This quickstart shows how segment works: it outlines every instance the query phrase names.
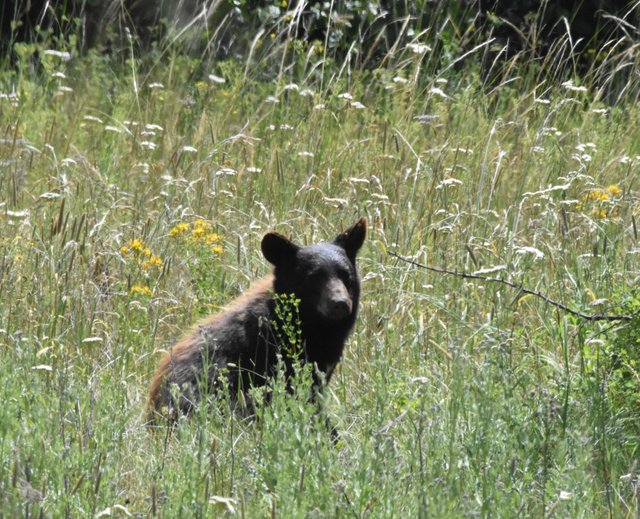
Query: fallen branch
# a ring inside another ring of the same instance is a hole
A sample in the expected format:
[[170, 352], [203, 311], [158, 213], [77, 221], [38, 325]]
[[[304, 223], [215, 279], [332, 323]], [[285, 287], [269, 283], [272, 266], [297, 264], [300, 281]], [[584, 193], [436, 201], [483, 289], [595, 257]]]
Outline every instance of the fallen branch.
[[487, 282], [494, 282], [503, 284], [520, 291], [523, 293], [532, 295], [541, 299], [547, 303], [560, 309], [570, 314], [589, 321], [631, 321], [638, 311], [631, 315], [610, 315], [598, 314], [592, 315], [574, 310], [563, 304], [553, 300], [540, 292], [528, 289], [522, 286], [504, 279], [463, 272], [454, 271], [425, 265], [401, 256], [388, 250], [389, 255], [397, 259], [406, 263], [432, 272], [456, 276], [460, 278], [479, 280]]

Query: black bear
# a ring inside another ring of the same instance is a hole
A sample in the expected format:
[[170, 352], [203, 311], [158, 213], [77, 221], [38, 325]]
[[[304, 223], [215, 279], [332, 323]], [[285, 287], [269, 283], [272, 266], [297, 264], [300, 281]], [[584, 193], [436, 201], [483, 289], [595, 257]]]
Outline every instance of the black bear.
[[[225, 310], [208, 318], [193, 328], [186, 337], [165, 354], [155, 372], [149, 394], [149, 421], [154, 424], [161, 415], [173, 420], [181, 413], [188, 414], [201, 399], [202, 393], [228, 386], [232, 406], [251, 410], [251, 401], [247, 392], [249, 388], [263, 386], [275, 375], [279, 357], [284, 362], [285, 374], [291, 373], [291, 366], [296, 357], [302, 362], [312, 364], [315, 386], [328, 382], [343, 352], [346, 339], [356, 320], [360, 293], [360, 283], [356, 267], [356, 255], [365, 240], [367, 224], [364, 218], [330, 242], [300, 247], [278, 233], [266, 233], [261, 243], [262, 255], [275, 266], [272, 275], [257, 282]], [[282, 312], [278, 312], [278, 302], [284, 295], [298, 299], [298, 328], [300, 352], [293, 352], [282, 333]]]

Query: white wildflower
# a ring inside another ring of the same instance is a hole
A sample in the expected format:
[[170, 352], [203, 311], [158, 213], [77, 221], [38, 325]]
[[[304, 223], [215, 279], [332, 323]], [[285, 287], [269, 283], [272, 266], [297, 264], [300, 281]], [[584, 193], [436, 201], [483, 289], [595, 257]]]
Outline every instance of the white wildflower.
[[293, 83], [289, 83], [282, 88], [286, 91], [294, 90], [292, 91], [299, 91], [299, 87], [297, 84]]
[[300, 157], [307, 157], [311, 158], [315, 156], [314, 155], [312, 152], [306, 151], [302, 151], [298, 153], [299, 158]]
[[313, 96], [314, 94], [314, 92], [312, 90], [308, 89], [304, 89], [300, 91], [299, 94], [302, 97], [306, 97]]
[[348, 205], [348, 200], [343, 198], [336, 198], [324, 197], [323, 200], [324, 201], [331, 205], [335, 207], [344, 207]]
[[443, 98], [444, 99], [449, 99], [449, 96], [446, 95], [444, 91], [437, 87], [432, 87], [431, 89], [430, 87], [429, 93], [437, 95]]
[[401, 84], [405, 84], [409, 83], [409, 80], [400, 76], [396, 76], [391, 80], [395, 83]]
[[114, 126], [110, 125], [106, 125], [104, 128], [105, 131], [108, 131], [116, 133], [122, 133], [122, 130]]
[[596, 149], [596, 145], [593, 143], [581, 143], [577, 145], [576, 146], [576, 150], [582, 153], [584, 153], [585, 152], [587, 148], [594, 150]]
[[186, 153], [197, 153], [198, 149], [192, 146], [186, 145], [182, 147], [182, 151]]
[[95, 122], [99, 123], [103, 123], [103, 120], [98, 117], [93, 116], [89, 115], [85, 115], [82, 120]]
[[366, 108], [365, 105], [358, 101], [355, 101], [351, 103], [351, 107], [358, 110], [361, 110]]
[[431, 115], [432, 114], [424, 114], [420, 115], [417, 115], [412, 119], [416, 120], [421, 124], [426, 125], [435, 123], [439, 118], [439, 115], [435, 114]]
[[66, 86], [63, 85], [58, 87], [58, 92], [65, 93], [69, 93], [73, 92], [73, 88]]
[[69, 61], [71, 58], [71, 54], [68, 52], [55, 50], [51, 49], [48, 49], [44, 51], [44, 55], [51, 56], [61, 59], [63, 61]]
[[222, 77], [213, 74], [209, 74], [208, 77], [209, 81], [213, 83], [220, 84], [224, 84], [226, 83], [226, 79]]
[[148, 130], [153, 131], [155, 130], [160, 131], [164, 131], [162, 127], [156, 124], [148, 124], [144, 126]]
[[58, 71], [52, 73], [52, 77], [58, 79], [66, 79], [66, 75], [62, 72]]
[[262, 171], [262, 169], [258, 167], [254, 167], [253, 166], [245, 168], [247, 169], [245, 170], [250, 173], [261, 173]]
[[150, 83], [148, 86], [149, 89], [164, 89], [164, 85], [162, 83], [156, 82], [152, 82], [154, 83]]
[[82, 340], [82, 343], [88, 344], [90, 343], [94, 343], [103, 342], [103, 340], [101, 337], [95, 336], [93, 337], [88, 337]]
[[574, 159], [581, 163], [588, 163], [592, 161], [592, 157], [588, 154], [586, 153], [583, 153], [579, 154], [573, 154], [572, 157]]
[[421, 55], [431, 51], [432, 49], [429, 45], [416, 43], [411, 43], [406, 46], [410, 50], [415, 54], [419, 54]]
[[280, 130], [283, 130], [290, 131], [294, 129], [294, 127], [290, 125], [285, 123], [280, 125]]
[[450, 186], [463, 185], [463, 182], [458, 179], [452, 178], [446, 178], [441, 181], [436, 187], [436, 189], [441, 189], [445, 187]]
[[0, 100], [3, 99], [7, 99], [14, 107], [18, 105], [19, 98], [19, 94], [15, 92], [12, 92], [7, 94], [3, 93], [0, 93]]
[[278, 104], [280, 101], [274, 96], [268, 96], [265, 100], [266, 103], [271, 104]]
[[155, 143], [148, 141], [141, 141], [139, 144], [141, 147], [146, 148], [150, 150], [155, 150], [157, 146], [156, 145]]
[[15, 211], [11, 210], [7, 210], [6, 213], [7, 216], [15, 218], [19, 218], [28, 217], [30, 214], [29, 210]]
[[570, 91], [579, 92], [585, 92], [589, 89], [583, 86], [576, 86], [574, 85], [572, 80], [568, 80], [561, 84], [566, 89]]
[[534, 102], [539, 104], [548, 105], [550, 104], [550, 100], [542, 98], [536, 98]]
[[224, 512], [230, 515], [236, 515], [238, 503], [236, 499], [228, 497], [220, 496], [211, 496], [209, 499], [209, 504], [213, 505], [214, 509], [219, 509], [220, 513]]
[[320, 103], [313, 106], [314, 110], [322, 110], [326, 107], [324, 103]]
[[349, 100], [349, 101], [353, 99], [353, 96], [349, 93], [345, 92], [338, 95], [337, 97], [341, 99]]
[[522, 247], [515, 247], [515, 253], [519, 255], [529, 254], [533, 254], [535, 260], [544, 259], [544, 253], [538, 249], [534, 247], [528, 246]]
[[38, 197], [41, 199], [50, 200], [59, 199], [61, 195], [58, 193], [51, 192], [47, 192], [42, 194]]

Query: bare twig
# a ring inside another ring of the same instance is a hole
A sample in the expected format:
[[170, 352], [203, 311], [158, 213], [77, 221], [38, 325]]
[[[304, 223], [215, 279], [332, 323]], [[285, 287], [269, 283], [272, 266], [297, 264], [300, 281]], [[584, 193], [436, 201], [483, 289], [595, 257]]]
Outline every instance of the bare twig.
[[563, 304], [553, 300], [540, 292], [528, 289], [522, 286], [504, 279], [462, 272], [448, 270], [425, 265], [401, 256], [388, 250], [389, 255], [399, 260], [412, 265], [432, 272], [456, 276], [465, 279], [470, 279], [479, 280], [487, 282], [497, 282], [518, 290], [523, 293], [532, 295], [541, 299], [547, 303], [573, 315], [589, 321], [630, 321], [639, 312], [629, 315], [610, 315], [598, 314], [592, 315], [574, 310]]

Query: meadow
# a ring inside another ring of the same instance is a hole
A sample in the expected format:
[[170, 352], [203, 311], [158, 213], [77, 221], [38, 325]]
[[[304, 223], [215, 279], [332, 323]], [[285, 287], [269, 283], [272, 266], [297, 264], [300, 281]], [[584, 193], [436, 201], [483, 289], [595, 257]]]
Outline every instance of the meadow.
[[[147, 56], [125, 47], [119, 59], [58, 44], [17, 46], [17, 58], [0, 71], [0, 517], [572, 517], [639, 517], [640, 367], [637, 282], [640, 266], [637, 221], [639, 212], [640, 116], [635, 75], [613, 95], [605, 95], [603, 73], [547, 81], [523, 60], [512, 59], [494, 84], [488, 86], [478, 65], [485, 46], [439, 70], [429, 68], [430, 42], [415, 38], [375, 70], [351, 70], [348, 61], [330, 61], [322, 49], [286, 47], [263, 58], [206, 62], [171, 49]], [[217, 404], [180, 423], [172, 433], [145, 428], [146, 394], [156, 361], [196, 320], [219, 309], [270, 270], [258, 247], [262, 236], [273, 229], [304, 244], [327, 240], [364, 216], [370, 231], [357, 263], [363, 280], [360, 316], [326, 396], [327, 411], [341, 433], [337, 446], [312, 417], [313, 407], [275, 383], [273, 402], [248, 421]], [[508, 280], [586, 314], [625, 315], [627, 320], [587, 320], [502, 283], [426, 271], [390, 256], [389, 251], [430, 266]], [[638, 67], [610, 57], [611, 69]]]

